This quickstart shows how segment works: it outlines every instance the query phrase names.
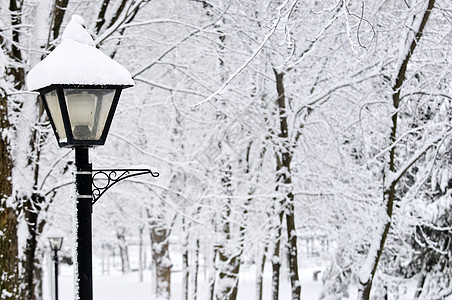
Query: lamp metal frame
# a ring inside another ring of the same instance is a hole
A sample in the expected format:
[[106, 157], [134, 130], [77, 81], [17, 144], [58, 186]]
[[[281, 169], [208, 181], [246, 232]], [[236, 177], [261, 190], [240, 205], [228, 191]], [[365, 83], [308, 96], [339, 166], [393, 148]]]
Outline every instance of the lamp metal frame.
[[[54, 132], [59, 146], [60, 148], [91, 147], [104, 145], [117, 107], [122, 90], [131, 86], [123, 85], [91, 85], [69, 84], [54, 84], [39, 90], [40, 95], [45, 109]], [[73, 135], [64, 91], [65, 89], [88, 90], [96, 89], [103, 90], [107, 89], [114, 90], [115, 92], [112, 102], [100, 140], [76, 140]], [[48, 105], [45, 95], [54, 90], [56, 91], [61, 114], [66, 135], [66, 141], [62, 140], [57, 132], [55, 123]]]

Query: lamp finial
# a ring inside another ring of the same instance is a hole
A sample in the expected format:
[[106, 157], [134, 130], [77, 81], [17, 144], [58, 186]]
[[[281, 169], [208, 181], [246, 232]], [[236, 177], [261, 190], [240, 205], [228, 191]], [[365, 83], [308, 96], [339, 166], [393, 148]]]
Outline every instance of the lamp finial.
[[84, 19], [80, 16], [76, 14], [71, 16], [71, 20], [66, 27], [62, 35], [62, 40], [70, 39], [77, 42], [91, 46], [94, 46], [95, 44], [93, 39], [86, 28]]

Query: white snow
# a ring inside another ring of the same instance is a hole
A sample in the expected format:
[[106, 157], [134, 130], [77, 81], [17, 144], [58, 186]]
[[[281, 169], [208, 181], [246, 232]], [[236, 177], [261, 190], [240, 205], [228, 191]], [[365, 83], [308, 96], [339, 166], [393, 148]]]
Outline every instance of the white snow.
[[66, 235], [66, 233], [62, 230], [59, 228], [49, 228], [44, 235], [45, 236], [48, 238], [63, 237], [63, 239]]
[[[144, 273], [144, 282], [140, 282], [138, 272], [132, 272], [123, 275], [118, 269], [113, 270], [108, 274], [102, 275], [99, 270], [94, 268], [93, 289], [94, 299], [103, 300], [118, 300], [129, 299], [134, 300], [155, 299], [155, 295], [152, 290], [152, 278], [154, 275], [152, 271], [147, 269]], [[248, 300], [255, 299], [255, 271], [254, 267], [244, 267], [245, 270], [240, 272], [240, 276], [238, 294], [238, 300]], [[318, 299], [321, 291], [322, 284], [321, 280], [317, 281], [313, 281], [312, 276], [313, 268], [300, 269], [300, 271], [303, 299]], [[70, 267], [64, 264], [60, 264], [61, 272], [59, 278], [59, 299], [75, 299], [72, 291], [73, 279]], [[183, 292], [182, 287], [182, 272], [173, 272], [171, 276], [171, 300], [177, 300], [182, 299]], [[198, 280], [198, 299], [201, 300], [209, 299], [209, 285], [208, 278], [204, 276], [201, 268]], [[264, 277], [263, 300], [271, 300], [271, 268], [268, 264]], [[280, 286], [280, 299], [290, 299], [290, 283], [288, 279], [282, 276]], [[49, 282], [44, 282], [44, 300], [50, 300]], [[193, 291], [190, 289], [189, 299], [193, 299]], [[48, 275], [43, 277], [47, 279]]]
[[83, 20], [80, 16], [74, 15], [63, 33], [62, 42], [43, 60], [30, 70], [27, 77], [27, 85], [30, 90], [37, 90], [55, 84], [74, 84], [97, 85], [118, 85], [133, 86], [134, 83], [128, 70], [118, 63], [94, 47], [94, 42], [86, 29], [82, 26]]
[[427, 222], [437, 222], [438, 219], [441, 214], [445, 211], [452, 206], [452, 198], [451, 196], [446, 194], [438, 199], [438, 200], [431, 203], [423, 204], [425, 205], [420, 205], [416, 207], [417, 213], [421, 218]]
[[373, 270], [380, 246], [381, 241], [385, 226], [390, 220], [388, 216], [386, 211], [386, 207], [382, 206], [379, 210], [379, 216], [378, 220], [379, 224], [377, 224], [376, 228], [373, 233], [373, 236], [371, 240], [371, 244], [369, 249], [365, 260], [361, 267], [361, 268], [358, 274], [360, 283], [365, 285], [370, 279], [372, 270]]
[[81, 16], [77, 15], [73, 15], [70, 22], [69, 23], [66, 27], [62, 35], [62, 40], [70, 39], [71, 40], [94, 47], [95, 45], [94, 41], [91, 36], [86, 29], [84, 20]]
[[[140, 282], [138, 272], [133, 272], [122, 275], [118, 268], [113, 267], [110, 273], [102, 275], [98, 258], [94, 257], [94, 268], [93, 289], [94, 299], [99, 300], [119, 300], [128, 299], [135, 300], [154, 299], [155, 295], [152, 290], [152, 277], [156, 275], [147, 268], [144, 272], [144, 281]], [[318, 299], [322, 290], [322, 282], [321, 278], [317, 281], [313, 281], [313, 272], [324, 269], [324, 267], [315, 267], [312, 266], [299, 269], [300, 281], [302, 288], [302, 299], [313, 300]], [[243, 266], [244, 270], [240, 272], [240, 276], [238, 294], [237, 300], [248, 300], [255, 299], [255, 267]], [[65, 264], [60, 264], [59, 289], [59, 299], [74, 299], [72, 286], [74, 285], [71, 267]], [[173, 272], [171, 276], [171, 300], [177, 300], [182, 299], [183, 292], [182, 287], [182, 272]], [[209, 299], [209, 286], [208, 277], [201, 267], [198, 279], [198, 299], [201, 300]], [[263, 300], [271, 300], [271, 267], [268, 263], [264, 275]], [[279, 299], [290, 299], [290, 284], [288, 276], [281, 276]], [[416, 285], [416, 279], [402, 286], [406, 290], [401, 300], [413, 299], [414, 292]], [[44, 291], [43, 300], [51, 300], [51, 292], [49, 279], [54, 277], [44, 276]], [[353, 283], [349, 289], [350, 297], [346, 299], [356, 299], [357, 291], [357, 287]], [[193, 291], [190, 289], [189, 299], [193, 299]], [[47, 273], [51, 270], [45, 269], [44, 272]]]

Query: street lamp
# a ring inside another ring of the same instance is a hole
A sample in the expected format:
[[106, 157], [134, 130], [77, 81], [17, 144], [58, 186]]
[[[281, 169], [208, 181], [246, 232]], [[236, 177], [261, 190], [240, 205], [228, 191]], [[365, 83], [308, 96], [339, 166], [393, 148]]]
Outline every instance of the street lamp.
[[134, 86], [134, 82], [129, 72], [121, 65], [94, 47], [94, 42], [84, 27], [84, 21], [79, 15], [73, 15], [62, 36], [62, 42], [43, 60], [30, 71], [27, 77], [27, 83], [30, 90], [34, 90], [39, 92], [46, 111], [60, 147], [85, 148], [104, 145], [120, 95], [123, 89]]
[[[132, 176], [144, 174], [151, 174], [154, 178], [160, 175], [148, 169], [93, 170], [89, 158], [89, 148], [104, 145], [122, 90], [134, 85], [130, 73], [122, 66], [94, 47], [94, 42], [85, 28], [83, 19], [77, 15], [73, 15], [70, 22], [64, 30], [61, 43], [43, 60], [39, 63], [28, 73], [27, 83], [30, 90], [38, 91], [56, 137], [59, 147], [75, 148], [76, 184], [76, 215], [75, 219], [77, 231], [75, 244], [76, 262], [76, 291], [80, 300], [93, 300], [92, 283], [92, 205], [105, 191], [118, 182]], [[93, 180], [97, 175], [107, 178], [105, 185], [93, 184]]]
[[54, 277], [55, 283], [55, 300], [58, 300], [58, 251], [61, 249], [63, 241], [63, 236], [59, 234], [55, 234], [53, 235], [49, 235], [48, 238], [51, 250], [53, 251], [54, 269], [55, 279]]

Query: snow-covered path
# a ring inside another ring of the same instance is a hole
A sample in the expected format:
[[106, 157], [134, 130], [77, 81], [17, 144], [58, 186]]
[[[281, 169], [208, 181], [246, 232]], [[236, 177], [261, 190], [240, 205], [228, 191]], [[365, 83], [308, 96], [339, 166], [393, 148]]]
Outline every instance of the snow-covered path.
[[[95, 272], [94, 277], [94, 300], [139, 300], [151, 299], [151, 271], [147, 270], [144, 273], [144, 282], [139, 282], [139, 276], [138, 272], [133, 272], [123, 275], [119, 272], [113, 272], [109, 275], [102, 275]], [[303, 299], [318, 299], [321, 288], [321, 281], [313, 281], [313, 271], [316, 269], [301, 269], [301, 277], [303, 288]], [[73, 279], [72, 268], [67, 266], [63, 265], [59, 279], [59, 299], [68, 300], [74, 299], [73, 288]], [[249, 300], [254, 299], [255, 279], [255, 274], [253, 269], [241, 272], [238, 300]], [[172, 276], [172, 299], [177, 300], [182, 298], [181, 288], [182, 276], [182, 272], [175, 272]], [[208, 299], [208, 289], [207, 282], [202, 272], [200, 272], [199, 281], [199, 300]], [[280, 299], [289, 299], [289, 285], [288, 278], [282, 278], [281, 283], [281, 292]], [[270, 280], [271, 276], [270, 272], [266, 272], [264, 278], [264, 299], [270, 299]], [[44, 283], [44, 300], [50, 300], [49, 285], [46, 279]], [[48, 280], [48, 275], [44, 277]]]

